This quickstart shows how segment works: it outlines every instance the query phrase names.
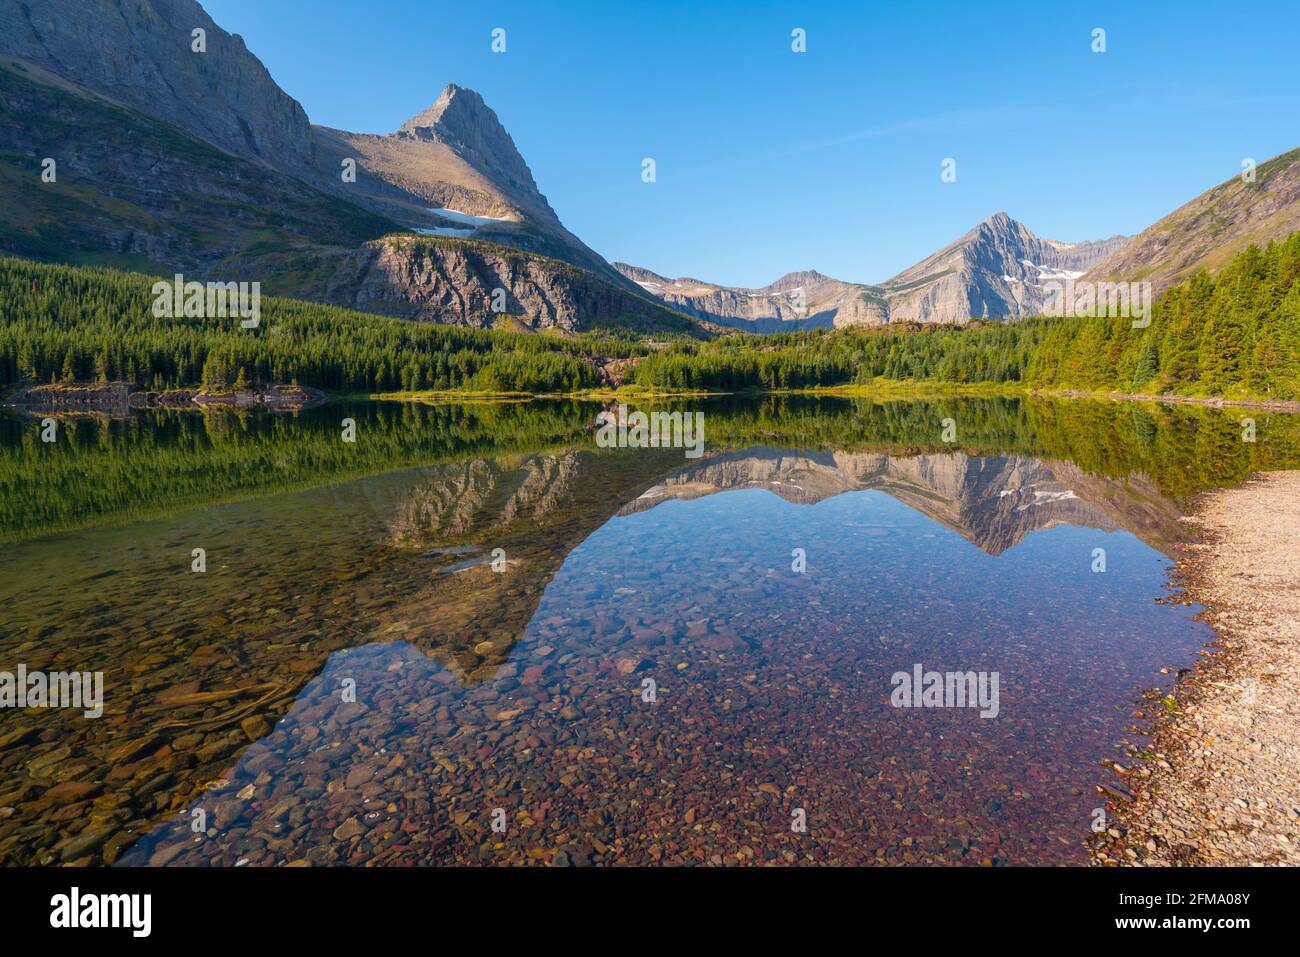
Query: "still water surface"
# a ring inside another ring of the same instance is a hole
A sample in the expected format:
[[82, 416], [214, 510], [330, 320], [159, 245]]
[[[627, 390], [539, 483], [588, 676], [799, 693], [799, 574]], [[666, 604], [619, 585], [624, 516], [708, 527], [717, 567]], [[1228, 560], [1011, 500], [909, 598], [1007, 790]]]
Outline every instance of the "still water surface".
[[[1295, 458], [1296, 427], [1286, 416], [1260, 420], [1261, 444], [1242, 448], [1233, 417], [1218, 411], [1018, 400], [891, 402], [766, 400], [704, 403], [709, 453], [695, 461], [672, 449], [597, 449], [590, 436], [597, 406], [565, 402], [456, 406], [333, 405], [295, 416], [165, 412], [118, 421], [64, 420], [64, 445], [44, 448], [30, 419], [1, 419], [0, 668], [103, 670], [105, 716], [50, 710], [5, 711], [0, 728], [0, 862], [141, 865], [730, 863], [1083, 864], [1100, 783], [1121, 784], [1101, 763], [1142, 742], [1143, 691], [1168, 687], [1213, 636], [1188, 606], [1167, 601], [1170, 556], [1191, 534], [1178, 518], [1186, 495]], [[924, 670], [997, 673], [997, 717], [969, 708], [892, 707], [892, 675]], [[358, 420], [357, 446], [339, 442], [340, 419]], [[959, 442], [941, 442], [939, 421], [959, 422]], [[204, 548], [206, 572], [192, 572], [192, 549]]]

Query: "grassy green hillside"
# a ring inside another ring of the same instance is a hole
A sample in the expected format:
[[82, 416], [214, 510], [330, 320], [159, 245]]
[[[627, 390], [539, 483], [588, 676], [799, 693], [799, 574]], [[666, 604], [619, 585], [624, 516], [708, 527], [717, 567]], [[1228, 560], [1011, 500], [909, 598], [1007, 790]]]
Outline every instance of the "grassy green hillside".
[[1091, 281], [1150, 281], [1158, 295], [1173, 284], [1188, 281], [1199, 271], [1216, 273], [1251, 244], [1261, 245], [1284, 238], [1300, 228], [1300, 149], [1295, 149], [1258, 164], [1252, 180], [1236, 175], [1185, 204], [1139, 234], [1119, 252], [1098, 264], [1084, 278]]

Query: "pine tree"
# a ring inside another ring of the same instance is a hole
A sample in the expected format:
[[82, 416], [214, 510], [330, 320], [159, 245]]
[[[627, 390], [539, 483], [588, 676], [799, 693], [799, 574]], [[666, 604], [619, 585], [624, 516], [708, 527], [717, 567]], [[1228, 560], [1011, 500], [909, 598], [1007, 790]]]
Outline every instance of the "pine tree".
[[225, 365], [221, 358], [215, 353], [210, 353], [203, 366], [201, 385], [203, 389], [217, 392], [224, 391], [227, 385], [228, 373]]
[[1158, 355], [1153, 336], [1148, 335], [1143, 337], [1141, 346], [1133, 376], [1132, 385], [1135, 390], [1155, 379], [1159, 372], [1159, 366]]

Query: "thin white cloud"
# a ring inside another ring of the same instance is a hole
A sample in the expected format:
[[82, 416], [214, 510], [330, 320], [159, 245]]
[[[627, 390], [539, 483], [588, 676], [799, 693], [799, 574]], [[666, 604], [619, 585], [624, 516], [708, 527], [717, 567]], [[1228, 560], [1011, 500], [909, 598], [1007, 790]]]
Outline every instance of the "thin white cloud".
[[1024, 122], [1029, 112], [1024, 107], [998, 106], [942, 113], [893, 122], [794, 145], [765, 154], [774, 157], [794, 155], [834, 148], [858, 142], [883, 139], [911, 133], [959, 133]]

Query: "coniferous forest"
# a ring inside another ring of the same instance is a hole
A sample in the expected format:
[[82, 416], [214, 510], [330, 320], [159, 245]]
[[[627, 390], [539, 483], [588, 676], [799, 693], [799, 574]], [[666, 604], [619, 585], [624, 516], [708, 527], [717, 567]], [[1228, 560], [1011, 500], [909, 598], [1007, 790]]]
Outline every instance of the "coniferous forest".
[[295, 383], [338, 392], [444, 390], [504, 392], [568, 392], [600, 386], [598, 358], [635, 359], [629, 383], [652, 390], [744, 391], [868, 385], [878, 379], [962, 384], [1012, 383], [1035, 389], [1300, 400], [1300, 237], [1299, 233], [1262, 249], [1251, 245], [1214, 276], [1203, 272], [1164, 293], [1145, 327], [1126, 317], [1037, 318], [1013, 322], [975, 321], [962, 326], [911, 324], [763, 335], [732, 334], [704, 342], [682, 338], [650, 344], [592, 332], [571, 338], [417, 323], [285, 299], [263, 298], [261, 324], [250, 331], [231, 319], [156, 318], [152, 314], [149, 276], [0, 258], [0, 384], [129, 381], [143, 388], [203, 387], [218, 390], [242, 383]]

